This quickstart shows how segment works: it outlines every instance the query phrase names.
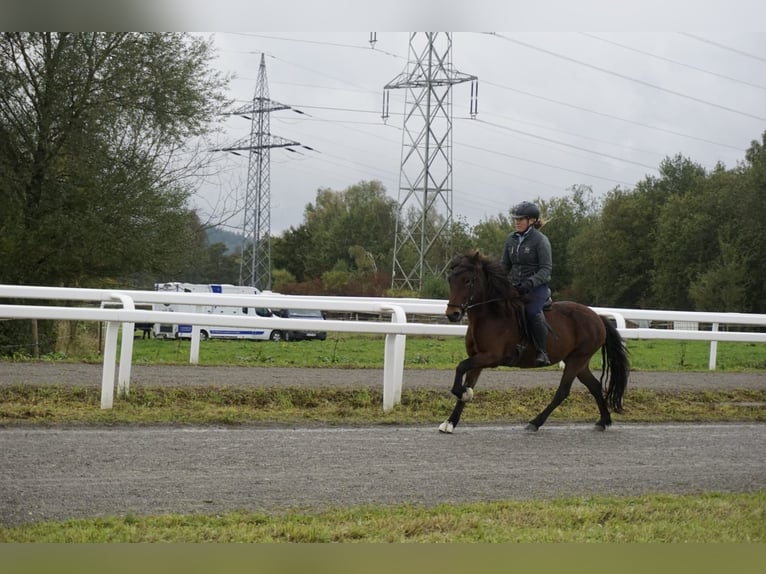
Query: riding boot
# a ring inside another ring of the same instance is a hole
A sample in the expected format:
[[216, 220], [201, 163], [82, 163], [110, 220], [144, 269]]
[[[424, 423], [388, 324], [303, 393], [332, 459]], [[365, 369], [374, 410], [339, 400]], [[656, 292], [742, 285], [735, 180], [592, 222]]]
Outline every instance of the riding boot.
[[546, 366], [551, 364], [550, 360], [546, 352], [547, 344], [548, 327], [544, 317], [544, 313], [540, 312], [532, 317], [529, 323], [530, 336], [537, 353], [535, 360], [535, 366], [538, 367]]

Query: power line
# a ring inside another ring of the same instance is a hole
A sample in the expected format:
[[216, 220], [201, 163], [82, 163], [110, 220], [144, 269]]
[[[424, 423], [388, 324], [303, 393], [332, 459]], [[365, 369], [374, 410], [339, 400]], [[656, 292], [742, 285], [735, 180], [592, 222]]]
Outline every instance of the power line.
[[[664, 155], [658, 152], [639, 148], [611, 141], [601, 139], [575, 132], [565, 130], [541, 123], [533, 122], [515, 117], [509, 117], [498, 114], [494, 114], [487, 112], [483, 112], [482, 115], [487, 116], [493, 116], [515, 123], [525, 124], [551, 131], [575, 137], [629, 150], [636, 152], [662, 157]], [[473, 118], [463, 117], [458, 119], [472, 121]]]
[[329, 46], [336, 47], [358, 49], [374, 52], [400, 59], [405, 60], [406, 58], [400, 55], [380, 49], [372, 48], [368, 45], [347, 44], [334, 42], [311, 40], [268, 35], [253, 33], [249, 33], [227, 32], [227, 34], [273, 40]]
[[580, 32], [581, 35], [631, 51], [670, 63], [724, 79], [762, 90], [766, 90], [766, 86], [756, 84], [721, 74], [692, 65], [675, 60], [632, 47], [588, 33]]
[[660, 127], [647, 124], [630, 119], [572, 104], [530, 92], [504, 85], [491, 82], [486, 80], [482, 83], [511, 91], [542, 100], [601, 116], [650, 129], [707, 143], [740, 151], [742, 151], [741, 147], [734, 146], [679, 132]]
[[476, 122], [492, 126], [503, 130], [512, 132], [559, 145], [575, 149], [596, 155], [619, 161], [636, 165], [654, 170], [656, 166], [651, 166], [643, 163], [596, 151], [550, 138], [545, 137], [521, 130], [486, 121], [476, 118]]
[[546, 182], [520, 175], [516, 173], [500, 170], [496, 168], [483, 165], [463, 159], [462, 159], [457, 163], [462, 164], [472, 165], [480, 168], [485, 171], [492, 171], [502, 175], [519, 179], [541, 186], [556, 190], [560, 190], [561, 186], [550, 182]]
[[[655, 126], [629, 119], [561, 101], [518, 89], [484, 80], [484, 83], [546, 101], [558, 104], [589, 113], [635, 125], [649, 129], [698, 141], [742, 152], [741, 147], [728, 144], [661, 127]], [[296, 105], [295, 107], [310, 109], [318, 109], [357, 113], [378, 114], [378, 111], [326, 106]], [[361, 87], [360, 91], [367, 92], [372, 92]], [[348, 88], [327, 88], [341, 90]], [[334, 80], [338, 79], [331, 76], [326, 76]], [[580, 136], [589, 139], [594, 139], [586, 136]], [[624, 47], [628, 50], [633, 48]], [[753, 84], [754, 87], [762, 88]], [[659, 58], [666, 59], [659, 56], [655, 56]], [[598, 39], [608, 42], [608, 40]], [[612, 143], [610, 145], [620, 145]], [[680, 66], [685, 64], [678, 63]]]
[[761, 61], [766, 62], [766, 58], [743, 51], [717, 42], [698, 36], [688, 33], [683, 32], [679, 32], [680, 34], [696, 40], [700, 42], [706, 43], [717, 47], [726, 50], [751, 58]]
[[[656, 169], [654, 166], [608, 154], [547, 137], [484, 120], [471, 118], [454, 118], [469, 120], [482, 124], [509, 131], [562, 146], [568, 147], [596, 155], [632, 164], [651, 169]], [[346, 108], [342, 108], [323, 106], [298, 106], [305, 108], [321, 109], [328, 110], [361, 113], [379, 113], [375, 111]], [[368, 122], [354, 122], [345, 120], [316, 118], [309, 116], [313, 121], [319, 121], [331, 123], [336, 123], [341, 125], [351, 123], [365, 125], [380, 125]], [[621, 145], [589, 137], [578, 134], [574, 134], [553, 128], [548, 128], [555, 131], [559, 131], [572, 135], [589, 139], [610, 145]], [[656, 153], [645, 150], [637, 150], [646, 153]]]
[[478, 146], [463, 143], [462, 146], [514, 159], [559, 170], [586, 176], [629, 186], [634, 184], [621, 180], [614, 179], [576, 170], [566, 168], [556, 165], [536, 160], [525, 158], [520, 156]]
[[673, 90], [635, 78], [604, 68], [561, 54], [522, 41], [498, 34], [494, 35], [509, 42], [556, 57], [561, 59], [630, 81], [680, 97], [736, 114], [748, 117], [762, 121], [766, 121], [766, 117], [760, 116], [725, 106]]

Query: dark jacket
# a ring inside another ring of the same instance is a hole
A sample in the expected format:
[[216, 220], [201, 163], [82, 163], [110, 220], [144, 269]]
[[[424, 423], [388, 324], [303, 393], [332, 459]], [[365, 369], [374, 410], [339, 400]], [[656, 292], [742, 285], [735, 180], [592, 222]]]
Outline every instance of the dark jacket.
[[552, 251], [548, 238], [534, 227], [530, 227], [528, 231], [523, 235], [523, 242], [521, 233], [513, 232], [507, 236], [502, 256], [502, 264], [506, 271], [511, 273], [511, 282], [515, 285], [527, 279], [531, 280], [533, 288], [543, 285], [547, 285], [550, 281], [552, 269]]

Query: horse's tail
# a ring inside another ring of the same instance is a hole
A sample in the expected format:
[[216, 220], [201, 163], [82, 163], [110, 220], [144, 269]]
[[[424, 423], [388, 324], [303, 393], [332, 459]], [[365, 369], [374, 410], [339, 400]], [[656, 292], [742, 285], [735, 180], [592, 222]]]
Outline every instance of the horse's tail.
[[[619, 413], [623, 412], [622, 401], [627, 385], [630, 367], [627, 350], [623, 339], [617, 330], [606, 317], [600, 316], [606, 328], [606, 340], [602, 348], [602, 369], [601, 380], [605, 390], [605, 396], [607, 403], [613, 411]], [[608, 374], [605, 381], [604, 374]]]

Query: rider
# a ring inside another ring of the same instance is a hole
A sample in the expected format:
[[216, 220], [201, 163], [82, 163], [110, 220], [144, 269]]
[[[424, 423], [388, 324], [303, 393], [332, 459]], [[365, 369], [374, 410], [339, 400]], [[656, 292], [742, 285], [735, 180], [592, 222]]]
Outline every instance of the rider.
[[528, 329], [537, 353], [534, 366], [545, 366], [551, 363], [546, 351], [548, 328], [543, 312], [543, 306], [550, 296], [551, 292], [548, 284], [551, 276], [552, 266], [552, 250], [548, 238], [538, 230], [542, 225], [538, 206], [530, 202], [524, 201], [513, 207], [511, 214], [515, 227], [515, 232], [509, 234], [506, 239], [502, 256], [502, 265], [511, 275], [511, 281], [519, 292], [526, 297], [527, 302], [525, 307]]

